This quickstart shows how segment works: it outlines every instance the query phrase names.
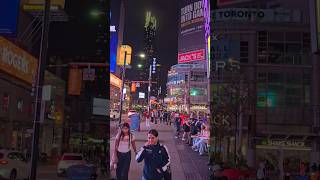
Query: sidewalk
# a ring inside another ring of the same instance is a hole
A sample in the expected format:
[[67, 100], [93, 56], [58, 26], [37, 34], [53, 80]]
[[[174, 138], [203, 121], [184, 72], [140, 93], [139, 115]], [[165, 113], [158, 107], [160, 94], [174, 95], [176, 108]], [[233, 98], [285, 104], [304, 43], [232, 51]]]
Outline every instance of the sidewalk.
[[[174, 139], [173, 127], [165, 124], [155, 124], [151, 123], [151, 128], [157, 129], [159, 132], [159, 139], [161, 143], [167, 146], [171, 159], [172, 179], [177, 180], [208, 180], [210, 175], [207, 164], [208, 160], [208, 156], [199, 156], [199, 154], [193, 151], [190, 146], [185, 145], [180, 139]], [[141, 180], [144, 162], [138, 163], [135, 160], [133, 152], [129, 174], [129, 180]], [[141, 122], [141, 132], [133, 132], [136, 138], [136, 143], [138, 151], [143, 146], [147, 139], [147, 133], [148, 129], [145, 125], [145, 122]], [[110, 143], [110, 158], [114, 149], [115, 134], [110, 134], [111, 138]]]

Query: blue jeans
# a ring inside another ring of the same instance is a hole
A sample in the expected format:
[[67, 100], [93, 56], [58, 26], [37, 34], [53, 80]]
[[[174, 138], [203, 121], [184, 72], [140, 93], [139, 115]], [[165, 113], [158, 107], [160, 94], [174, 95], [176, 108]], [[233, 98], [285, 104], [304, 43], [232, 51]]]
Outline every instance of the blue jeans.
[[130, 151], [126, 153], [117, 152], [118, 160], [118, 162], [116, 172], [117, 180], [128, 180], [128, 176], [131, 160], [131, 151]]

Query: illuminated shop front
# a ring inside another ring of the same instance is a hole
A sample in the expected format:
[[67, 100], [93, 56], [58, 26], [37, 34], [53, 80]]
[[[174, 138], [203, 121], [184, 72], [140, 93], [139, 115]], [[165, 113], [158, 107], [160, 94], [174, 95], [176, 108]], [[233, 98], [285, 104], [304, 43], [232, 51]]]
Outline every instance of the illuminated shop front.
[[207, 91], [206, 70], [203, 64], [179, 64], [171, 67], [171, 69], [168, 74], [167, 90], [168, 94], [165, 102], [169, 110], [176, 111], [183, 111], [188, 112], [193, 111], [200, 112], [198, 111], [207, 112], [207, 95], [208, 95]]

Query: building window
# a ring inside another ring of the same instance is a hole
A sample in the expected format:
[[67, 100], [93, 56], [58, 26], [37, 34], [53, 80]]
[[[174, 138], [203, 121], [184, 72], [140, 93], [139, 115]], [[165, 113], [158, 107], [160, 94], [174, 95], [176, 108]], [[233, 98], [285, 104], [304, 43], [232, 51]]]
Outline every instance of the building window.
[[240, 62], [242, 63], [246, 63], [248, 62], [248, 58], [249, 54], [248, 53], [249, 51], [248, 46], [248, 42], [246, 41], [241, 41], [240, 44]]
[[257, 94], [257, 108], [272, 107], [300, 107], [304, 104], [306, 105], [310, 103], [310, 82], [308, 79], [309, 75], [303, 79], [303, 75], [299, 74], [285, 73], [258, 73]]
[[307, 37], [308, 33], [292, 32], [268, 32], [262, 31], [258, 33], [258, 50], [257, 55], [258, 63], [281, 64], [293, 64], [295, 65], [308, 64], [310, 60], [309, 56], [310, 50], [310, 37]]

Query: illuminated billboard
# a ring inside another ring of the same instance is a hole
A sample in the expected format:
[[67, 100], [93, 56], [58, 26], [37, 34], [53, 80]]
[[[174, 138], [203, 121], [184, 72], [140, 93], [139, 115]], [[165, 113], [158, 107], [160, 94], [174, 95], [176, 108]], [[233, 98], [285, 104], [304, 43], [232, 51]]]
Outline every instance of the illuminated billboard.
[[203, 48], [202, 50], [192, 51], [193, 52], [182, 53], [178, 55], [178, 62], [181, 63], [185, 63], [197, 61], [205, 60], [205, 51]]
[[16, 34], [17, 24], [18, 17], [19, 11], [19, 0], [3, 0], [1, 1], [0, 10], [0, 35], [9, 35], [11, 36]]
[[[117, 51], [118, 47], [118, 35], [117, 30], [115, 25], [111, 25], [113, 26], [110, 26], [110, 72], [114, 73], [116, 70]], [[110, 19], [111, 17], [111, 11], [110, 13]]]
[[[194, 62], [198, 60], [206, 60], [205, 51], [203, 55], [205, 58], [199, 58], [202, 51], [206, 49], [205, 28], [204, 8], [202, 0], [181, 0], [180, 3], [180, 21], [179, 26], [178, 47], [178, 51], [179, 57], [178, 62], [181, 63]], [[187, 54], [191, 58], [187, 58], [190, 60], [181, 60], [181, 58], [185, 58]], [[193, 52], [200, 52], [198, 53], [190, 56]]]

